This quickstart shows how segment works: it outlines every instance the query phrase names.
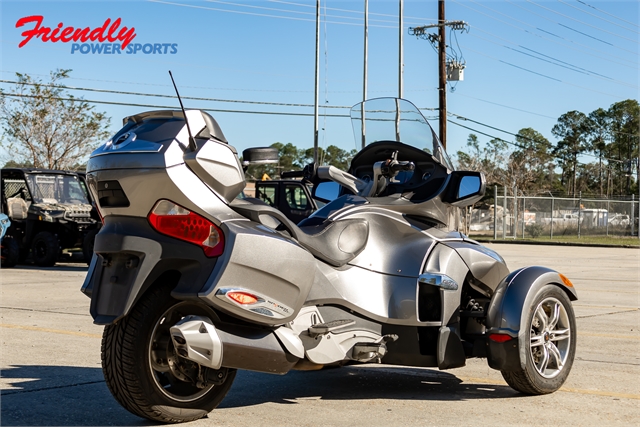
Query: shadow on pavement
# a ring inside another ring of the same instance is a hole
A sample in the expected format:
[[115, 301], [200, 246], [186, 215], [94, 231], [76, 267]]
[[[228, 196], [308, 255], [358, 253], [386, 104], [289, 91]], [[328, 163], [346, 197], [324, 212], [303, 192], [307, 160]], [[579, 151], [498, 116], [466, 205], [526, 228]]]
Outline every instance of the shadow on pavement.
[[[453, 374], [435, 370], [415, 368], [398, 368], [387, 366], [360, 366], [309, 372], [294, 371], [284, 376], [273, 375], [244, 371], [239, 372], [234, 384], [219, 408], [239, 408], [270, 403], [294, 405], [300, 400], [312, 399], [323, 400], [349, 400], [354, 402], [375, 399], [436, 401], [452, 401], [515, 397], [522, 396], [506, 386], [492, 385], [477, 385], [464, 383]], [[155, 424], [131, 414], [120, 406], [111, 395], [104, 381], [101, 368], [58, 366], [16, 366], [2, 370], [3, 382], [16, 388], [1, 391], [2, 426], [27, 425], [31, 426], [58, 425], [76, 426], [121, 425], [147, 426]]]
[[131, 414], [120, 406], [112, 397], [104, 381], [101, 368], [72, 367], [68, 366], [13, 366], [2, 370], [1, 374], [4, 384], [9, 384], [15, 388], [1, 391], [0, 409], [3, 426], [85, 426], [117, 425], [146, 426], [152, 424]]
[[386, 365], [364, 365], [308, 372], [292, 371], [283, 377], [246, 371], [239, 372], [235, 382], [226, 398], [219, 407], [224, 408], [243, 407], [268, 403], [295, 404], [297, 399], [302, 400], [312, 398], [323, 400], [349, 400], [353, 401], [376, 399], [437, 401], [451, 401], [518, 397], [522, 396], [506, 385], [479, 385], [464, 383], [454, 375], [455, 371], [446, 372], [433, 369], [395, 367]]

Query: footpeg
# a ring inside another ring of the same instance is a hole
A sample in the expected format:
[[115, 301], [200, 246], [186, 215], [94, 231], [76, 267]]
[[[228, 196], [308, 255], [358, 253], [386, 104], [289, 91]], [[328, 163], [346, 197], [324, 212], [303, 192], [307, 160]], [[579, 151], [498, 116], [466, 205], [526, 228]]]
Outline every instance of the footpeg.
[[361, 343], [355, 344], [352, 350], [352, 359], [361, 362], [369, 362], [375, 360], [377, 360], [379, 364], [381, 360], [385, 355], [387, 351], [386, 343], [396, 341], [399, 337], [394, 334], [390, 335], [386, 335], [380, 338], [377, 342], [367, 343]]
[[355, 320], [349, 319], [342, 319], [328, 322], [315, 324], [308, 328], [309, 334], [318, 335], [326, 334], [335, 330], [354, 325], [356, 323]]

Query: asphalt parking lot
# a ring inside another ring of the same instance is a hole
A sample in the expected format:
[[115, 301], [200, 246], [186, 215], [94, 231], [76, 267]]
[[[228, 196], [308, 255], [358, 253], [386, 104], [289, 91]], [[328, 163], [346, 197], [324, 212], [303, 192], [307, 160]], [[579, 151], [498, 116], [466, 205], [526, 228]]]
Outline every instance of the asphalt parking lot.
[[[506, 385], [499, 372], [491, 370], [483, 359], [470, 359], [466, 367], [447, 371], [374, 365], [309, 372], [291, 372], [283, 377], [242, 371], [221, 406], [204, 419], [188, 424], [196, 426], [364, 426], [485, 425], [638, 425], [640, 415], [640, 249], [509, 245], [488, 245], [504, 256], [511, 270], [526, 265], [545, 265], [563, 272], [574, 282], [580, 299], [574, 305], [578, 321], [578, 347], [572, 372], [563, 388], [552, 395], [532, 397], [520, 395]], [[121, 408], [111, 396], [104, 382], [100, 366], [100, 340], [102, 327], [93, 325], [89, 312], [89, 299], [79, 292], [87, 268], [79, 264], [65, 264], [52, 268], [23, 267], [2, 270], [0, 335], [2, 343], [0, 361], [1, 425], [152, 425]]]

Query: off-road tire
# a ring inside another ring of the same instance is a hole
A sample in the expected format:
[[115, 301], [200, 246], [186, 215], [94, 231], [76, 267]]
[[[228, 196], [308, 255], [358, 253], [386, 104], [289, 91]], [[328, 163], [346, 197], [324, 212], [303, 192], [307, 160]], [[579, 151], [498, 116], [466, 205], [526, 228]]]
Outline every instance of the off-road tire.
[[83, 254], [85, 262], [89, 265], [91, 262], [94, 252], [94, 248], [95, 238], [99, 231], [99, 229], [93, 229], [88, 232], [85, 236], [83, 242]]
[[105, 327], [101, 347], [103, 372], [108, 387], [114, 397], [125, 409], [138, 416], [152, 420], [166, 423], [187, 422], [202, 418], [220, 404], [230, 388], [236, 375], [236, 370], [229, 370], [225, 382], [221, 385], [216, 385], [205, 394], [196, 400], [188, 402], [181, 402], [169, 398], [159, 390], [149, 364], [150, 340], [154, 327], [164, 313], [179, 302], [171, 297], [169, 288], [161, 287], [150, 290], [141, 298], [128, 315], [116, 323]]
[[527, 358], [525, 369], [510, 372], [502, 371], [502, 375], [511, 388], [528, 395], [539, 395], [551, 393], [557, 391], [564, 383], [570, 372], [575, 355], [576, 347], [576, 324], [575, 315], [570, 301], [566, 293], [556, 285], [547, 285], [539, 290], [530, 307], [523, 308], [523, 316], [526, 316], [526, 326], [531, 325], [535, 310], [539, 303], [548, 298], [554, 298], [560, 302], [566, 312], [568, 318], [570, 329], [569, 347], [566, 362], [557, 376], [550, 378], [546, 378], [541, 375], [536, 368], [530, 349], [531, 341], [531, 330], [527, 330], [524, 336], [524, 342], [520, 342], [520, 346], [525, 346], [525, 353]]
[[35, 264], [39, 266], [46, 267], [54, 266], [57, 261], [60, 251], [60, 247], [59, 242], [56, 236], [50, 232], [44, 231], [36, 234], [32, 242], [32, 257]]
[[3, 268], [9, 268], [14, 266], [19, 263], [20, 257], [20, 248], [18, 242], [14, 237], [10, 236], [6, 236], [2, 239], [1, 246], [1, 257], [0, 266]]

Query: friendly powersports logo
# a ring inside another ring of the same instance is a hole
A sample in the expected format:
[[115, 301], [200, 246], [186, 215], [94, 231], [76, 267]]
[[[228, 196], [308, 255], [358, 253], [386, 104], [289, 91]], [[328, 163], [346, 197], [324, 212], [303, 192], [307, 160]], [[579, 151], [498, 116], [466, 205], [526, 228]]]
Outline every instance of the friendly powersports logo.
[[34, 15], [21, 18], [16, 22], [16, 28], [26, 27], [27, 29], [21, 33], [23, 39], [17, 47], [22, 48], [35, 38], [48, 43], [71, 43], [71, 54], [176, 54], [178, 50], [178, 43], [132, 43], [137, 35], [134, 27], [121, 26], [122, 20], [118, 18], [112, 22], [110, 18], [106, 19], [101, 26], [93, 28], [89, 27], [77, 28], [66, 26], [60, 21], [54, 29], [43, 25], [44, 16]]

